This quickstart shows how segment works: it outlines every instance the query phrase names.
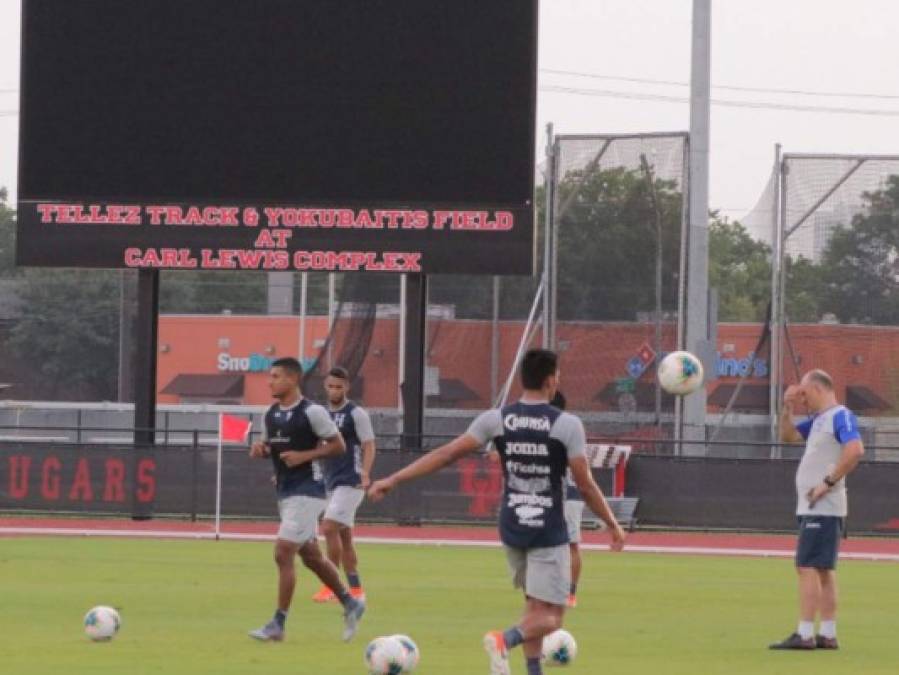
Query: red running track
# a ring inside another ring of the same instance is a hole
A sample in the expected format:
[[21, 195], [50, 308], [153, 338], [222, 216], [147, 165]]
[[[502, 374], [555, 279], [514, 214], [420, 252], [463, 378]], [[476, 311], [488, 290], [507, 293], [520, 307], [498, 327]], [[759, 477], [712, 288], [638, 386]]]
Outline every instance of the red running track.
[[[123, 519], [19, 517], [0, 517], [0, 536], [112, 536], [133, 537], [207, 539], [215, 537], [213, 523], [170, 520], [135, 521]], [[679, 532], [652, 532], [640, 531], [629, 534], [625, 548], [633, 552], [784, 557], [792, 556], [795, 538], [788, 535]], [[354, 530], [358, 541], [410, 544], [494, 546], [499, 544], [495, 528], [479, 527], [360, 525]], [[899, 538], [852, 537], [844, 541], [841, 547], [841, 558], [899, 561]], [[228, 521], [222, 524], [220, 538], [238, 540], [273, 540], [278, 525], [271, 521], [245, 522]], [[602, 532], [584, 531], [584, 548], [600, 550], [605, 549], [609, 539]]]

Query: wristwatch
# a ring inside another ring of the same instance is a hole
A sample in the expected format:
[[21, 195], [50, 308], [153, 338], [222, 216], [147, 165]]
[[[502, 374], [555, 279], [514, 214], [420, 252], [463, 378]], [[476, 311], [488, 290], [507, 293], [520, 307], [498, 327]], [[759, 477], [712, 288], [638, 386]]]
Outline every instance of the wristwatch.
[[823, 480], [823, 481], [827, 486], [832, 488], [833, 487], [837, 484], [837, 481], [832, 479], [829, 475], [826, 475]]

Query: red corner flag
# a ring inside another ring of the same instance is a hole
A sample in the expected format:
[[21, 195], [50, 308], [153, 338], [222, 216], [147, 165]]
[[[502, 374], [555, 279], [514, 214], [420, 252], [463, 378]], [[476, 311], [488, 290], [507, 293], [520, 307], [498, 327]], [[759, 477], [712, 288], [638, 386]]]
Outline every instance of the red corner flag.
[[252, 422], [246, 419], [226, 414], [220, 414], [219, 437], [221, 441], [229, 441], [245, 443], [252, 427]]

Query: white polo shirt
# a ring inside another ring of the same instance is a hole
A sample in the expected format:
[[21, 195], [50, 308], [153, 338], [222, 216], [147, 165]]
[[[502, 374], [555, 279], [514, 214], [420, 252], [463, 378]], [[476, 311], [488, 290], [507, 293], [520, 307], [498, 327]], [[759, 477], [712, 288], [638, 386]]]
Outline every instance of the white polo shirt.
[[856, 416], [843, 405], [838, 405], [817, 414], [797, 425], [797, 429], [806, 441], [806, 448], [796, 474], [796, 485], [798, 496], [797, 515], [813, 515], [845, 517], [847, 513], [847, 496], [844, 477], [811, 508], [807, 498], [808, 491], [822, 483], [823, 479], [833, 470], [841, 457], [843, 446], [853, 440], [861, 440]]

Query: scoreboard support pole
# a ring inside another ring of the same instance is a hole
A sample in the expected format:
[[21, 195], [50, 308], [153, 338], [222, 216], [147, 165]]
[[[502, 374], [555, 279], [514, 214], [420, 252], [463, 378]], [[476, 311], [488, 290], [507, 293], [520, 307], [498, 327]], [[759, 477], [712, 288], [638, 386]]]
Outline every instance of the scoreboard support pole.
[[134, 329], [135, 345], [132, 370], [134, 379], [134, 445], [151, 445], [155, 444], [158, 335], [159, 296], [159, 270], [142, 269], [138, 271], [137, 306]]
[[422, 446], [425, 394], [424, 389], [425, 347], [427, 308], [427, 276], [423, 274], [407, 274], [406, 278], [405, 333], [405, 344], [402, 345], [404, 365], [404, 380], [401, 385], [403, 401], [403, 450], [420, 450]]

